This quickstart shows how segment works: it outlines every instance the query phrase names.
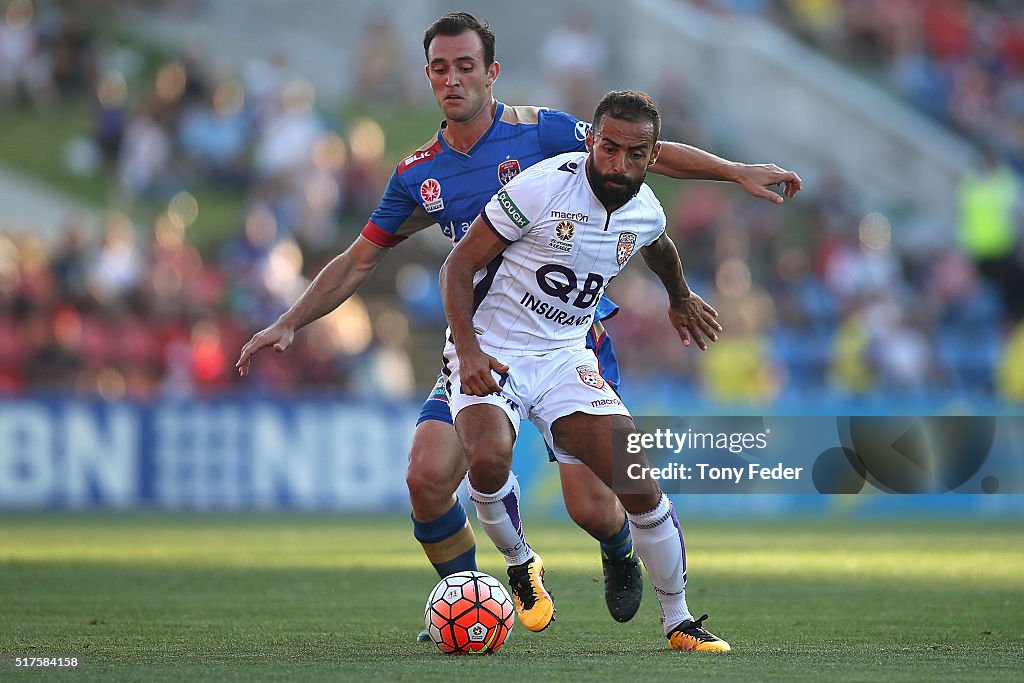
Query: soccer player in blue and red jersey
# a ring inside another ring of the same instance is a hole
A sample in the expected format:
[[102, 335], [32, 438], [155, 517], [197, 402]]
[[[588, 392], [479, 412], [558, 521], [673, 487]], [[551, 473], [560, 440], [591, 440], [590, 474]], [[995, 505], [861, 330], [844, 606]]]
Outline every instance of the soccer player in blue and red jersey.
[[[460, 239], [487, 202], [511, 178], [534, 163], [561, 153], [584, 150], [588, 124], [561, 112], [541, 108], [509, 106], [495, 100], [492, 87], [501, 70], [494, 56], [495, 36], [488, 26], [467, 13], [455, 13], [439, 18], [425, 32], [426, 75], [445, 118], [438, 132], [424, 145], [399, 163], [378, 206], [360, 235], [348, 249], [327, 264], [297, 301], [270, 326], [254, 335], [242, 349], [236, 368], [246, 376], [253, 354], [268, 346], [281, 353], [292, 344], [296, 331], [335, 309], [358, 290], [387, 252], [415, 232], [437, 223], [454, 244]], [[469, 467], [453, 425], [443, 386], [437, 385], [426, 400], [415, 430], [407, 474], [415, 536], [440, 576], [476, 568], [475, 539], [464, 509], [455, 493]], [[605, 576], [606, 603], [614, 619], [628, 622], [640, 605], [642, 578], [623, 509], [612, 491], [584, 465], [559, 463], [563, 494], [570, 517], [600, 543]], [[770, 164], [750, 165], [734, 163], [687, 145], [665, 142], [653, 172], [676, 178], [734, 181], [751, 194], [780, 204], [784, 200], [768, 187], [782, 185], [784, 195], [793, 197], [802, 186], [798, 175]], [[553, 615], [540, 612], [543, 567], [535, 561], [508, 571], [521, 622], [532, 631], [546, 627]], [[605, 379], [614, 385], [619, 379], [612, 346], [599, 321], [615, 314], [614, 303], [603, 301], [588, 339]]]

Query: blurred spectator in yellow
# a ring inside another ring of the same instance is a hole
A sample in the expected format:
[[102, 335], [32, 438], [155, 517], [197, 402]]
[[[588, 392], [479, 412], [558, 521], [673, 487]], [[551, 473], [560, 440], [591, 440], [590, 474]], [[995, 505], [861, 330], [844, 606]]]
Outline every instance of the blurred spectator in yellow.
[[958, 229], [959, 242], [976, 264], [983, 277], [999, 290], [1007, 307], [1017, 318], [1024, 314], [1024, 271], [1018, 253], [1017, 218], [1020, 195], [1018, 182], [1012, 170], [1000, 161], [993, 152], [987, 151], [981, 158], [977, 168], [967, 172], [960, 181], [957, 190], [961, 213]]
[[776, 323], [775, 302], [762, 285], [754, 281], [751, 270], [751, 232], [733, 215], [714, 233], [714, 253], [718, 266], [714, 275], [716, 290], [713, 300], [721, 315], [720, 322], [727, 332], [719, 338], [724, 345], [716, 344], [697, 366], [709, 395], [717, 400], [732, 401], [768, 402], [778, 394], [777, 374], [771, 364], [766, 328]]
[[843, 9], [840, 0], [787, 0], [786, 4], [792, 15], [797, 28], [804, 36], [820, 45], [836, 39], [842, 29]]
[[1020, 321], [1015, 327], [1011, 333], [1005, 345], [1002, 356], [996, 369], [996, 383], [999, 395], [1008, 400], [1018, 402], [1024, 402], [1024, 321]]
[[762, 403], [769, 402], [778, 395], [779, 385], [776, 374], [769, 362], [770, 354], [767, 340], [763, 335], [733, 336], [730, 331], [730, 336], [721, 336], [713, 351], [700, 359], [699, 366], [707, 396], [715, 401]]
[[877, 385], [878, 379], [872, 367], [869, 356], [871, 340], [862, 314], [858, 311], [846, 317], [839, 325], [832, 339], [830, 351], [829, 379], [832, 388], [840, 393], [856, 395], [870, 393]]

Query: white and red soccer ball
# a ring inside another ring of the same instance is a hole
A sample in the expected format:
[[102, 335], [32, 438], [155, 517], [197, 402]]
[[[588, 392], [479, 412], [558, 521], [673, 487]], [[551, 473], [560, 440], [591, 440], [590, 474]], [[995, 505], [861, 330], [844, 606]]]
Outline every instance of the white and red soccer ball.
[[496, 652], [504, 643], [513, 627], [515, 610], [512, 599], [502, 584], [492, 576], [476, 571], [465, 571], [450, 575], [441, 580], [432, 591], [427, 601], [425, 611], [425, 626], [432, 640], [442, 652], [449, 654], [486, 654]]

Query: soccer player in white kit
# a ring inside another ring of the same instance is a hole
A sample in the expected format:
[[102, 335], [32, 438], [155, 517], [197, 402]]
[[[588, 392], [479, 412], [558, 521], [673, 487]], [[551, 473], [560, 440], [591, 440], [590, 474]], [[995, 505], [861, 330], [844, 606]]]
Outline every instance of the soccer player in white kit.
[[[655, 195], [642, 181], [659, 152], [660, 114], [652, 98], [635, 90], [608, 93], [596, 108], [586, 152], [564, 154], [534, 165], [505, 186], [488, 204], [441, 268], [441, 286], [449, 328], [444, 368], [455, 427], [468, 458], [470, 494], [482, 526], [511, 567], [528, 563], [536, 578], [535, 608], [554, 614], [553, 601], [542, 585], [543, 561], [524, 539], [518, 506], [519, 487], [509, 468], [520, 419], [533, 421], [561, 462], [584, 462], [610, 487], [625, 482], [629, 463], [647, 464], [646, 455], [614, 451], [625, 433], [636, 430], [627, 408], [603, 378], [584, 342], [597, 303], [606, 286], [638, 250], [669, 293], [669, 316], [683, 343], [705, 349], [721, 329], [716, 311], [688, 288], [674, 243], [665, 233], [665, 215]], [[627, 514], [635, 547], [648, 572], [661, 605], [663, 628], [671, 649], [723, 652], [731, 647], [708, 631], [690, 613], [685, 599], [686, 571], [683, 537], [674, 508], [655, 480], [647, 479], [616, 492]]]

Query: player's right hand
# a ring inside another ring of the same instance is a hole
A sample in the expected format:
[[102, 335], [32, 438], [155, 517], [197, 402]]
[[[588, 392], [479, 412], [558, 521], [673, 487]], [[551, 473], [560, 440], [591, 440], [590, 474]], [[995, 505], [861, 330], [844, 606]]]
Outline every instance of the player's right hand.
[[681, 305], [677, 307], [669, 306], [669, 317], [672, 324], [675, 328], [684, 346], [689, 346], [691, 337], [701, 351], [706, 351], [708, 347], [706, 339], [713, 342], [718, 340], [718, 332], [722, 332], [722, 327], [717, 319], [719, 315], [717, 311], [692, 290], [688, 299]]
[[295, 331], [290, 327], [279, 323], [275, 323], [269, 327], [257, 333], [242, 347], [240, 356], [236, 366], [240, 376], [244, 377], [248, 374], [252, 356], [263, 347], [273, 346], [275, 352], [282, 353], [293, 343]]
[[503, 389], [494, 376], [493, 372], [503, 374], [508, 372], [509, 366], [482, 351], [476, 350], [459, 356], [459, 374], [462, 390], [465, 394], [475, 396], [485, 396], [500, 393]]

